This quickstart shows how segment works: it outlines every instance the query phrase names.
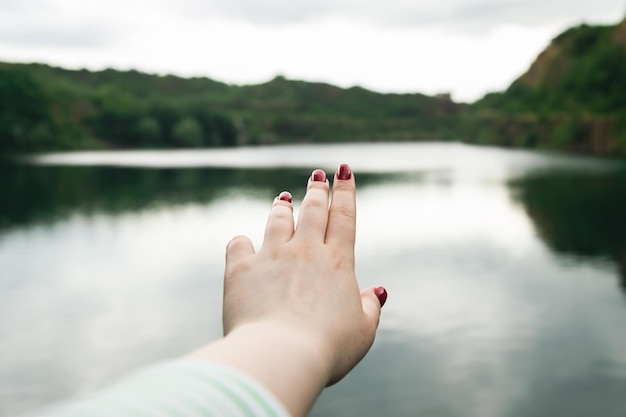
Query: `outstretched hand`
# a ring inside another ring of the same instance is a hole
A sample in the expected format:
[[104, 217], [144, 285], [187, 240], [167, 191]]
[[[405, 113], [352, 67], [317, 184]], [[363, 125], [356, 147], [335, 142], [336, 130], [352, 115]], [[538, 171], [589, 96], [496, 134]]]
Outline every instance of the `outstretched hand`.
[[334, 175], [332, 199], [329, 206], [329, 183], [323, 170], [315, 170], [309, 179], [306, 194], [302, 202], [298, 222], [294, 224], [292, 196], [285, 191], [275, 199], [268, 218], [263, 245], [257, 253], [248, 237], [239, 236], [231, 240], [227, 247], [224, 286], [224, 303], [223, 318], [225, 338], [221, 342], [209, 345], [191, 356], [225, 362], [247, 373], [271, 390], [293, 415], [305, 415], [323, 387], [339, 380], [362, 359], [373, 343], [386, 293], [382, 287], [374, 287], [359, 291], [354, 268], [354, 253], [356, 218], [356, 191], [354, 177], [348, 165], [342, 164]]

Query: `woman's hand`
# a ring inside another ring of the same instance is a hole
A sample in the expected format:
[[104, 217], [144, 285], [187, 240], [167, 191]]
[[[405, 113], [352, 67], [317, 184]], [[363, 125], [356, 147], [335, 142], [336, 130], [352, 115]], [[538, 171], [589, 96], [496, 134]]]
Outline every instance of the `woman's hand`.
[[355, 181], [349, 165], [340, 166], [334, 177], [331, 203], [329, 207], [329, 183], [323, 170], [315, 170], [309, 179], [306, 194], [302, 203], [297, 225], [294, 225], [292, 197], [288, 192], [281, 193], [274, 201], [268, 220], [262, 247], [256, 254], [250, 239], [242, 236], [232, 239], [227, 246], [223, 316], [225, 338], [197, 352], [192, 356], [225, 362], [251, 375], [273, 392], [293, 415], [305, 415], [324, 386], [338, 381], [363, 358], [372, 345], [380, 316], [380, 309], [386, 298], [386, 291], [380, 287], [359, 291], [354, 268], [354, 251], [356, 216]]

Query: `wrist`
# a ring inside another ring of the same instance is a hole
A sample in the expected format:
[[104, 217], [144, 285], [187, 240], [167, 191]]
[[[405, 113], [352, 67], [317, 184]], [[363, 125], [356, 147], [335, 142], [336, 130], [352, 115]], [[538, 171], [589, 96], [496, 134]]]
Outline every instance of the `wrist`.
[[332, 352], [321, 343], [321, 339], [294, 326], [274, 321], [260, 321], [236, 327], [222, 339], [209, 344], [189, 356], [192, 358], [220, 362], [247, 374], [269, 390], [287, 409], [294, 416], [303, 416], [307, 414], [316, 398], [331, 379], [333, 359]]

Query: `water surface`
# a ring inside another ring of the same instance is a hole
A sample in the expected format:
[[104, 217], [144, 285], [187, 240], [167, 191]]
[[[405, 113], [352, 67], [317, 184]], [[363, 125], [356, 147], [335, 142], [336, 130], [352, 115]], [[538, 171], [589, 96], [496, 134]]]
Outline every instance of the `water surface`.
[[374, 145], [296, 146], [200, 151], [99, 152], [46, 155], [0, 170], [0, 415], [15, 415], [73, 395], [89, 392], [146, 363], [178, 355], [221, 335], [221, 301], [224, 244], [235, 234], [247, 234], [259, 246], [270, 202], [281, 190], [290, 190], [296, 198], [296, 212], [310, 171], [319, 166], [331, 173], [340, 161], [352, 164], [358, 183], [357, 272], [361, 286], [384, 285], [389, 292], [376, 343], [368, 356], [344, 381], [324, 392], [311, 416], [623, 416], [626, 411], [626, 219], [626, 191], [623, 164], [598, 159], [447, 144], [380, 144]]

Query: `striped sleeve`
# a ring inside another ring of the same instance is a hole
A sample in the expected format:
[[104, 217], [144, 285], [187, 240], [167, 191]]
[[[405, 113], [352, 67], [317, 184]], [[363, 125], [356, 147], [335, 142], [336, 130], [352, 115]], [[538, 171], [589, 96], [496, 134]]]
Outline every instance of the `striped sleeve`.
[[150, 367], [89, 398], [55, 407], [33, 417], [270, 417], [290, 417], [285, 409], [269, 391], [248, 376], [224, 365], [196, 360], [180, 360]]

